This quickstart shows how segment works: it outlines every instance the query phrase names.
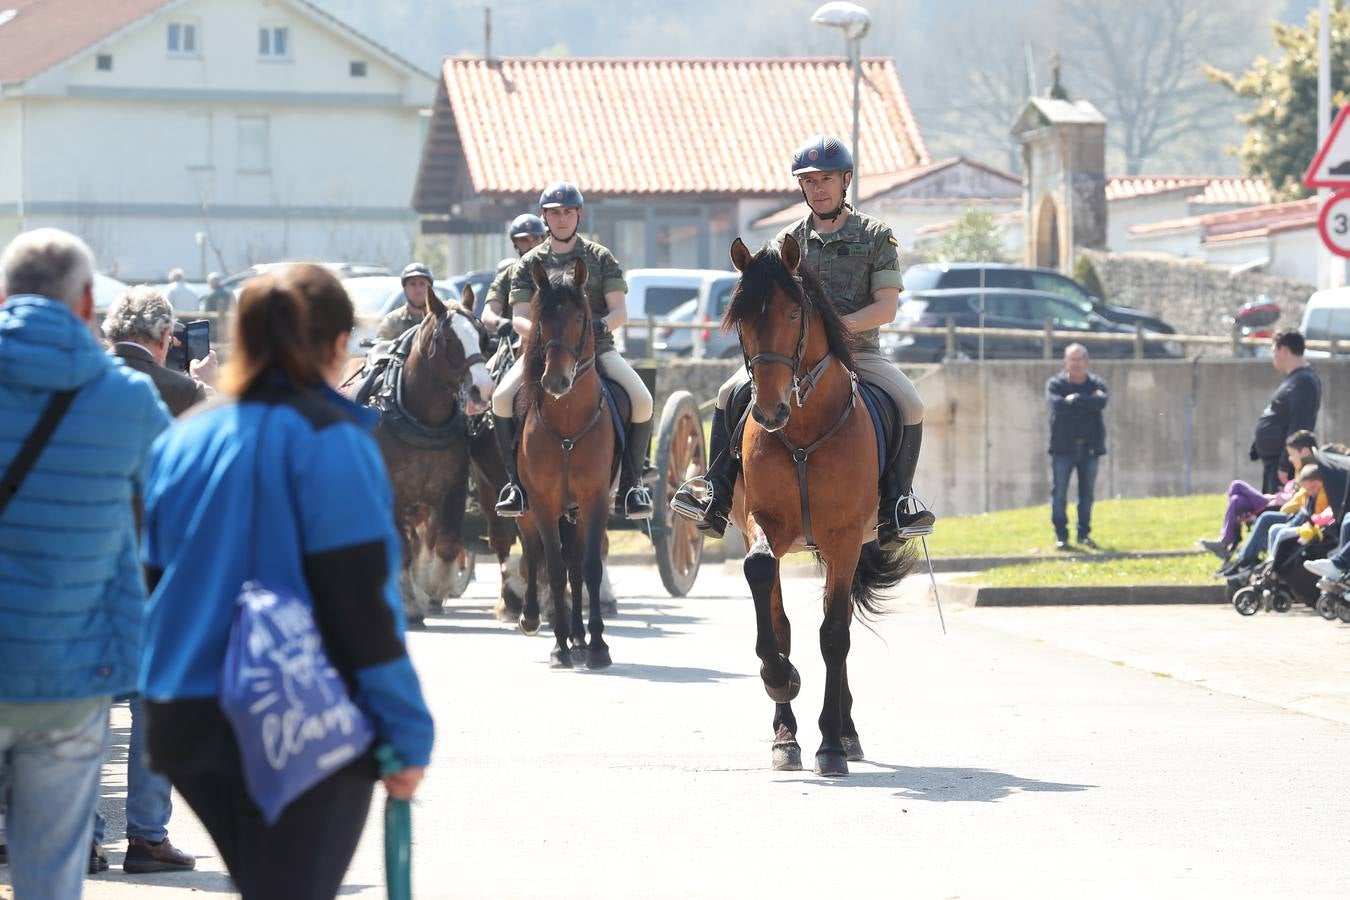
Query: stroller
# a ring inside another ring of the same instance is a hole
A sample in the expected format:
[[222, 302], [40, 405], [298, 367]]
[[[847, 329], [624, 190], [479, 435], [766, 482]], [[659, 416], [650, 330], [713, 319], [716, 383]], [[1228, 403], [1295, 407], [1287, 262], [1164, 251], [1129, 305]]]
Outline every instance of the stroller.
[[1332, 621], [1338, 619], [1344, 623], [1350, 624], [1350, 584], [1343, 580], [1336, 580], [1322, 579], [1317, 584], [1320, 594], [1315, 604], [1315, 609], [1325, 620]]
[[1251, 575], [1248, 583], [1238, 588], [1231, 599], [1234, 607], [1242, 616], [1250, 616], [1262, 609], [1279, 613], [1288, 612], [1296, 601], [1315, 607], [1322, 593], [1318, 577], [1303, 567], [1303, 561], [1324, 558], [1337, 547], [1337, 529], [1334, 525], [1323, 529], [1319, 537], [1305, 545], [1291, 539], [1280, 543], [1273, 558], [1265, 562]]

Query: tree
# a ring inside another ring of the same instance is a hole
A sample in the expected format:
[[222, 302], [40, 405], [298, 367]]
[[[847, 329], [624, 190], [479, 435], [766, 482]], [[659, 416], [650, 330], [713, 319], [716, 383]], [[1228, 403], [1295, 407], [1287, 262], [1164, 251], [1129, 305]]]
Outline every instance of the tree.
[[960, 261], [965, 262], [1006, 262], [1003, 228], [995, 223], [991, 213], [968, 207], [952, 228], [947, 230], [932, 257], [933, 261], [946, 262]]
[[[1309, 15], [1305, 26], [1273, 24], [1275, 42], [1280, 55], [1273, 60], [1258, 56], [1240, 77], [1213, 67], [1208, 69], [1209, 76], [1240, 98], [1251, 102], [1251, 108], [1238, 119], [1248, 130], [1241, 146], [1235, 150], [1247, 175], [1264, 178], [1280, 198], [1293, 199], [1308, 195], [1300, 180], [1318, 148], [1317, 99], [1318, 17], [1315, 11]], [[1343, 0], [1334, 0], [1331, 17], [1332, 113], [1345, 104], [1350, 94], [1350, 13]]]

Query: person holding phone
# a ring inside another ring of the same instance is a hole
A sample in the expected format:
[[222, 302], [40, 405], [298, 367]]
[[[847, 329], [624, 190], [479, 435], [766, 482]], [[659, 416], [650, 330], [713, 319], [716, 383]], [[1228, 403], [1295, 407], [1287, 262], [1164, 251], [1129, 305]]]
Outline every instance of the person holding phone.
[[[173, 308], [163, 294], [149, 285], [139, 285], [122, 292], [111, 305], [104, 319], [103, 330], [112, 347], [113, 354], [129, 367], [149, 375], [170, 413], [176, 417], [209, 396], [208, 388], [203, 381], [172, 370], [165, 365], [173, 343], [175, 318]], [[188, 350], [192, 346], [189, 332]], [[209, 347], [205, 358], [210, 359]]]

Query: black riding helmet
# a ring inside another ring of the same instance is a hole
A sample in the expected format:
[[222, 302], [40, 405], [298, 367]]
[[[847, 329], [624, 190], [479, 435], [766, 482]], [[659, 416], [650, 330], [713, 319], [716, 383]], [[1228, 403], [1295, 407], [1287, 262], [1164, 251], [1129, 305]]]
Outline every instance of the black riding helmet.
[[516, 217], [511, 223], [508, 229], [508, 236], [512, 239], [531, 236], [544, 237], [547, 232], [545, 224], [539, 216], [532, 214], [523, 214]]
[[418, 262], [414, 262], [407, 265], [403, 270], [401, 276], [401, 284], [405, 284], [410, 278], [417, 277], [423, 277], [429, 282], [434, 283], [434, 277], [429, 267], [422, 263]]
[[[816, 172], [854, 172], [854, 163], [851, 153], [842, 141], [832, 135], [813, 135], [801, 144], [794, 153], [792, 164], [792, 176], [798, 177], [804, 174]], [[847, 186], [845, 186], [839, 207], [829, 214], [821, 214], [821, 218], [833, 221], [847, 208]], [[802, 188], [803, 198], [807, 200], [805, 190]]]
[[578, 188], [569, 182], [564, 182], [553, 183], [541, 193], [539, 204], [541, 210], [553, 208], [572, 208], [581, 209], [584, 205], [584, 199]]

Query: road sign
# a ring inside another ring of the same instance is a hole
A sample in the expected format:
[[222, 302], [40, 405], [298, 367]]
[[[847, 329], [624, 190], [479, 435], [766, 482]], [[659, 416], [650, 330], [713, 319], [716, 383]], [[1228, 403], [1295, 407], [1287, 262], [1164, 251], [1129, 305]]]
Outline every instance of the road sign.
[[1350, 190], [1343, 190], [1334, 194], [1328, 199], [1319, 216], [1318, 225], [1322, 241], [1329, 250], [1340, 256], [1350, 258]]
[[1326, 187], [1333, 189], [1350, 188], [1350, 129], [1344, 127], [1347, 119], [1350, 115], [1350, 103], [1341, 109], [1330, 130], [1326, 141], [1319, 149], [1304, 177], [1304, 184], [1311, 189]]

